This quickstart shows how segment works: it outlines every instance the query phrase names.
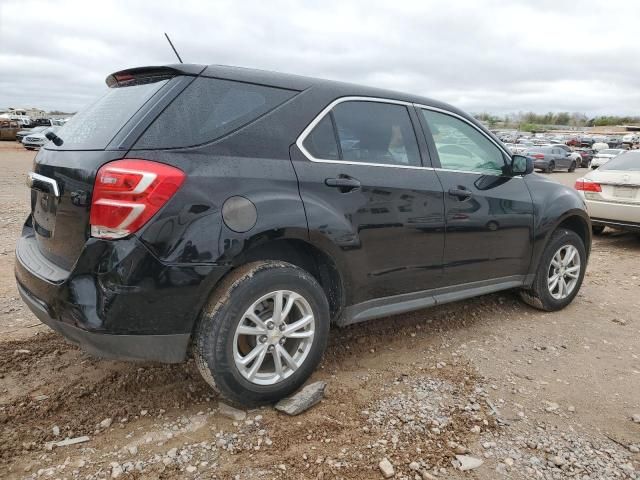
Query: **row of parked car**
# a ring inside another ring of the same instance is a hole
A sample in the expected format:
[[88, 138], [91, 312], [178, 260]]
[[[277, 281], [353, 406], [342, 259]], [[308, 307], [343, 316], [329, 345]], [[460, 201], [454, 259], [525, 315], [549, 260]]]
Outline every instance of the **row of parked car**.
[[38, 149], [49, 141], [45, 135], [49, 132], [56, 132], [60, 127], [56, 125], [51, 126], [38, 126], [33, 128], [22, 130], [16, 133], [16, 140], [22, 143], [25, 148], [29, 150], [33, 150]]
[[597, 168], [626, 150], [622, 148], [609, 148], [608, 144], [600, 145], [595, 145], [599, 148], [580, 148], [572, 147], [561, 143], [536, 145], [529, 142], [523, 142], [516, 144], [505, 144], [510, 151], [515, 154], [520, 154], [532, 157], [534, 160], [534, 165], [536, 169], [549, 173], [559, 169], [565, 169], [571, 172], [578, 168]]

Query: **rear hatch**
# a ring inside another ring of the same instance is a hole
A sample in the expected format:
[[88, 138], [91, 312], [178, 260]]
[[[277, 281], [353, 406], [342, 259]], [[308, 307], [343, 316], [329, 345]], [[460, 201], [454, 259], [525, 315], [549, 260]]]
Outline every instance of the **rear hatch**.
[[89, 224], [91, 197], [97, 171], [105, 163], [125, 157], [132, 143], [166, 105], [193, 79], [172, 68], [150, 67], [121, 72], [107, 77], [108, 91], [100, 99], [76, 115], [63, 127], [56, 132], [62, 143], [48, 142], [36, 157], [29, 181], [31, 189], [31, 219], [34, 235], [27, 240], [27, 250], [33, 252], [36, 248], [46, 259], [65, 270], [71, 270], [90, 234]]

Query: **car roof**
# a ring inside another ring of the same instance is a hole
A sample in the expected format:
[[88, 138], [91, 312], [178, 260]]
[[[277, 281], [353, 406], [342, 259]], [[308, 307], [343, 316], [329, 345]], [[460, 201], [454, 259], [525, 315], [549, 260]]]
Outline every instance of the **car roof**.
[[350, 96], [357, 96], [387, 99], [424, 105], [449, 111], [458, 114], [480, 126], [479, 122], [465, 112], [445, 103], [427, 97], [389, 90], [349, 83], [285, 73], [249, 68], [214, 64], [210, 65], [192, 64], [170, 64], [166, 65], [151, 66], [130, 68], [113, 73], [107, 77], [107, 84], [110, 78], [120, 75], [151, 72], [155, 70], [171, 71], [188, 75], [199, 75], [207, 77], [238, 81], [301, 91], [313, 88], [322, 89], [335, 98]]

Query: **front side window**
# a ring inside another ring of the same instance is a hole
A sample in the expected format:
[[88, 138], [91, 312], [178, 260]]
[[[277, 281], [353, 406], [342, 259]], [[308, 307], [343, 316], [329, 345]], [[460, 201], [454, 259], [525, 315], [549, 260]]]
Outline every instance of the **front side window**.
[[[339, 160], [358, 163], [369, 163], [400, 166], [421, 166], [419, 150], [412, 123], [407, 108], [403, 105], [379, 102], [363, 101], [346, 101], [337, 105], [316, 126], [303, 142], [305, 147], [316, 159], [335, 159], [336, 154]], [[333, 129], [333, 139], [329, 132], [329, 128]]]
[[432, 135], [442, 168], [454, 170], [501, 174], [505, 165], [503, 152], [483, 134], [467, 123], [453, 116], [429, 110], [422, 109], [422, 114]]

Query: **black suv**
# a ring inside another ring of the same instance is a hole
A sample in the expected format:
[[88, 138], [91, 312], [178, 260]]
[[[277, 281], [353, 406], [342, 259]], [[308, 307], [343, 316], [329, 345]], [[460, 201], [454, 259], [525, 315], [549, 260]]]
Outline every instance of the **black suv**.
[[16, 248], [16, 274], [20, 295], [39, 319], [93, 355], [180, 363], [191, 349], [206, 381], [232, 401], [252, 405], [274, 401], [296, 390], [318, 366], [332, 324], [345, 325], [507, 289], [519, 289], [526, 302], [547, 312], [563, 308], [574, 299], [582, 282], [591, 243], [591, 225], [581, 198], [572, 190], [532, 173], [532, 159], [510, 154], [497, 139], [470, 116], [446, 104], [418, 96], [310, 78], [240, 68], [186, 65], [128, 69], [107, 77], [108, 93], [69, 121], [38, 154], [28, 180], [31, 190], [31, 210]]

